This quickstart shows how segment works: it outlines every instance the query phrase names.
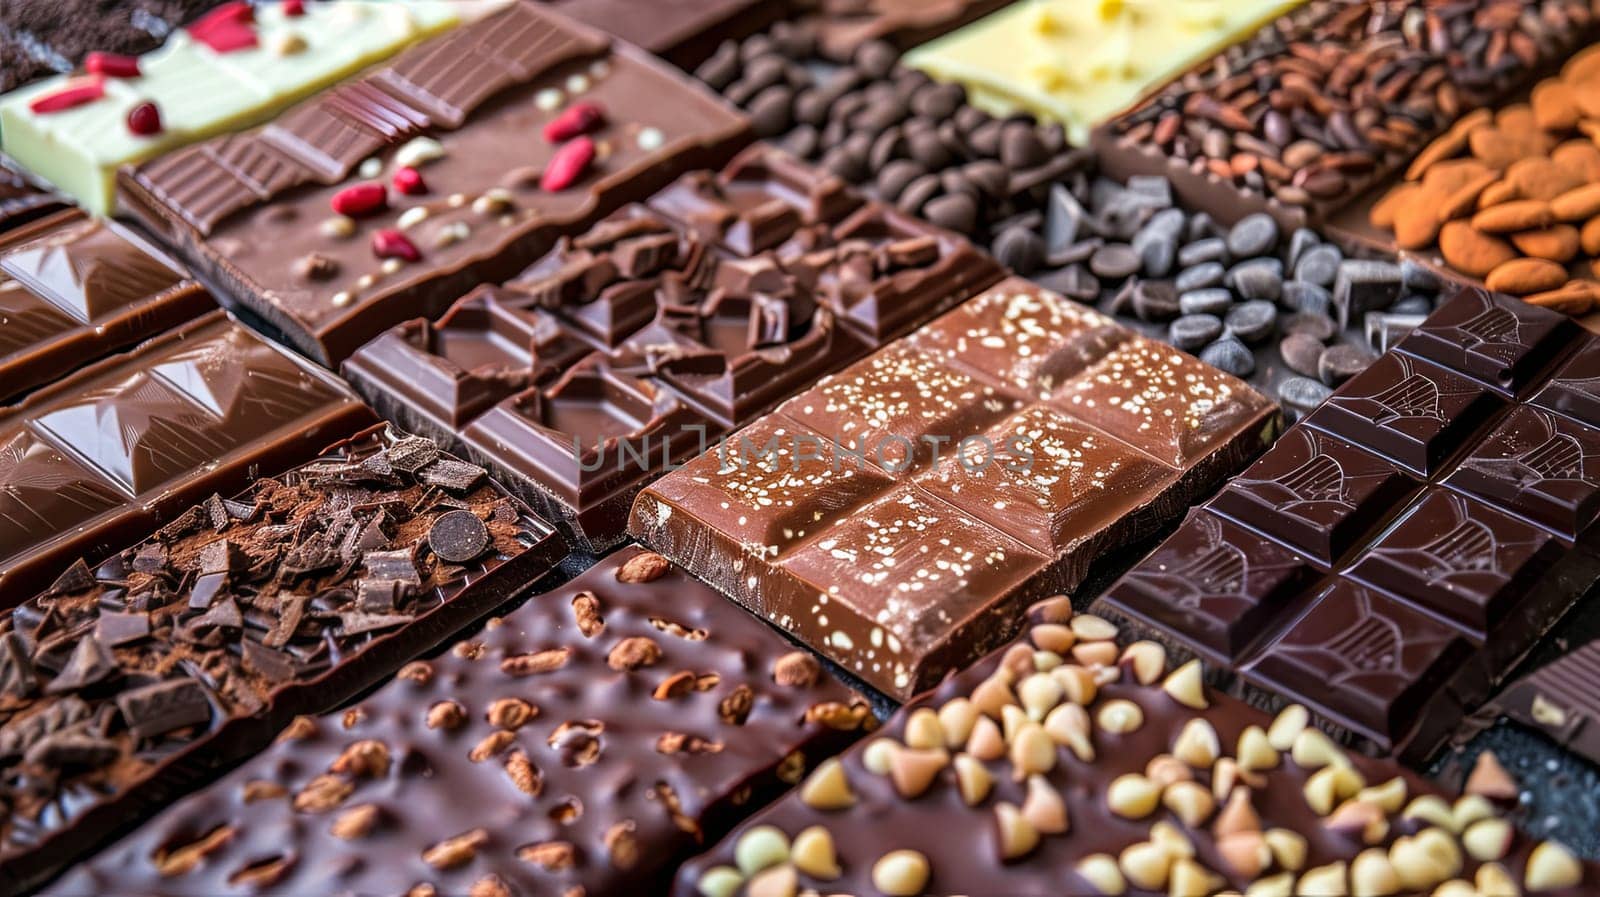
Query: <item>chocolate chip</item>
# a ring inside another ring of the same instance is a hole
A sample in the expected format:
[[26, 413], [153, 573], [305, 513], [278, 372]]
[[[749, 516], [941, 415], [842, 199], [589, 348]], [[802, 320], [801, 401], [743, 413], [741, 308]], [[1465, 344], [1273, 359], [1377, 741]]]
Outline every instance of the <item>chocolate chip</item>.
[[1308, 377], [1319, 377], [1318, 363], [1325, 348], [1324, 344], [1313, 336], [1305, 333], [1290, 333], [1279, 342], [1279, 352], [1285, 364], [1290, 370]]
[[1282, 284], [1279, 300], [1288, 308], [1300, 312], [1321, 316], [1327, 315], [1331, 304], [1331, 296], [1325, 288], [1312, 283], [1301, 281], [1290, 281]]
[[47, 694], [62, 694], [83, 689], [109, 679], [118, 669], [116, 661], [97, 637], [90, 635], [78, 640], [69, 659], [59, 675], [48, 684], [45, 690]]
[[1201, 360], [1225, 372], [1241, 378], [1249, 376], [1255, 369], [1254, 357], [1250, 349], [1237, 339], [1226, 336], [1205, 347], [1198, 356]]
[[480, 556], [489, 545], [490, 537], [486, 526], [473, 512], [465, 510], [455, 510], [442, 515], [435, 519], [428, 533], [428, 544], [440, 558], [453, 563], [464, 563]]
[[1226, 275], [1226, 270], [1221, 263], [1207, 262], [1181, 270], [1174, 283], [1175, 288], [1181, 293], [1210, 288], [1220, 287]]
[[1209, 314], [1190, 314], [1179, 317], [1170, 323], [1168, 333], [1168, 342], [1180, 349], [1187, 351], [1195, 351], [1209, 344], [1220, 336], [1223, 330], [1223, 321], [1216, 316]]
[[1141, 259], [1141, 271], [1148, 277], [1165, 277], [1170, 274], [1174, 264], [1177, 251], [1177, 245], [1175, 237], [1162, 231], [1153, 229], [1148, 225], [1134, 236], [1131, 246]]
[[1407, 290], [1428, 293], [1437, 293], [1443, 288], [1443, 282], [1439, 275], [1433, 270], [1411, 258], [1403, 258], [1400, 263], [1403, 284]]
[[1337, 247], [1322, 245], [1308, 250], [1301, 256], [1295, 266], [1295, 276], [1298, 280], [1324, 287], [1333, 285], [1340, 263], [1344, 260]]
[[488, 477], [487, 473], [483, 468], [454, 459], [441, 457], [418, 472], [418, 480], [425, 484], [437, 486], [455, 492], [466, 492]]
[[971, 234], [976, 226], [978, 211], [977, 204], [971, 196], [965, 193], [943, 195], [929, 201], [923, 206], [922, 213], [927, 219], [937, 225], [964, 235]]
[[759, 138], [769, 138], [778, 136], [788, 130], [793, 121], [793, 90], [787, 86], [774, 84], [765, 88], [752, 99], [748, 106], [749, 116], [754, 134]]
[[1023, 121], [1013, 121], [1005, 124], [1001, 136], [999, 148], [1000, 162], [1013, 171], [1044, 165], [1050, 159], [1050, 155], [1033, 126]]
[[1246, 258], [1263, 255], [1271, 251], [1276, 245], [1279, 238], [1279, 230], [1276, 220], [1266, 213], [1258, 212], [1245, 217], [1235, 224], [1229, 232], [1227, 239], [1227, 249], [1237, 258]]
[[1239, 293], [1240, 298], [1248, 300], [1264, 300], [1275, 302], [1280, 298], [1283, 284], [1281, 261], [1275, 258], [1258, 258], [1237, 264], [1228, 273], [1223, 282]]
[[1177, 316], [1181, 309], [1177, 294], [1171, 284], [1165, 281], [1141, 281], [1134, 289], [1132, 303], [1134, 312], [1142, 321], [1155, 322], [1169, 320]]
[[1208, 262], [1223, 262], [1227, 257], [1227, 249], [1225, 241], [1220, 238], [1212, 237], [1190, 242], [1178, 251], [1177, 264], [1183, 268], [1190, 268]]
[[856, 51], [852, 60], [853, 66], [867, 78], [876, 80], [887, 77], [898, 62], [900, 54], [896, 48], [887, 42], [874, 40], [862, 44]]
[[1300, 414], [1306, 414], [1320, 406], [1332, 393], [1331, 389], [1322, 383], [1307, 377], [1292, 377], [1284, 380], [1278, 387], [1278, 396], [1285, 406]]
[[1102, 247], [1094, 253], [1089, 262], [1091, 271], [1097, 276], [1110, 280], [1120, 280], [1138, 272], [1142, 263], [1140, 256], [1126, 243], [1111, 243]]
[[1252, 300], [1236, 306], [1227, 313], [1225, 323], [1230, 332], [1248, 344], [1255, 344], [1268, 338], [1275, 332], [1277, 311], [1273, 303], [1263, 300]]
[[67, 569], [62, 572], [47, 590], [47, 594], [56, 595], [69, 595], [84, 591], [95, 586], [96, 580], [85, 561], [80, 558], [75, 560]]
[[1021, 226], [1012, 226], [1003, 230], [995, 240], [992, 247], [993, 254], [1000, 263], [1014, 272], [1025, 276], [1037, 270], [1044, 263], [1045, 248], [1043, 239], [1032, 229]]
[[1331, 387], [1336, 387], [1368, 367], [1375, 360], [1375, 356], [1367, 349], [1353, 344], [1341, 344], [1325, 349], [1318, 362], [1318, 375], [1322, 382]]
[[732, 84], [739, 76], [742, 66], [739, 53], [739, 43], [732, 41], [725, 41], [716, 52], [695, 70], [695, 76], [715, 89], [721, 90]]

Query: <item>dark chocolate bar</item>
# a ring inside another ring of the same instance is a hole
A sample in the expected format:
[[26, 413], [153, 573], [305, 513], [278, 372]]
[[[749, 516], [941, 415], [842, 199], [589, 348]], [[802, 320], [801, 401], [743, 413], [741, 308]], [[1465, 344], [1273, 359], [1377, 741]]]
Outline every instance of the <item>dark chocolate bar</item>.
[[1600, 640], [1577, 647], [1559, 658], [1517, 679], [1495, 697], [1488, 709], [1545, 733], [1566, 748], [1600, 764]]
[[999, 279], [1000, 267], [959, 238], [874, 203], [866, 203], [840, 181], [767, 146], [755, 146], [717, 173], [693, 172], [641, 204], [624, 208], [580, 236], [563, 239], [555, 250], [501, 288], [484, 287], [462, 299], [438, 322], [412, 321], [376, 338], [345, 362], [344, 373], [381, 413], [411, 429], [455, 442], [591, 548], [604, 549], [622, 540], [629, 503], [642, 485], [776, 403]]
[[1409, 337], [1349, 382], [1185, 523], [1178, 533], [1113, 587], [1097, 607], [1237, 675], [1228, 681], [1239, 694], [1272, 706], [1287, 699], [1308, 705], [1339, 734], [1362, 747], [1420, 760], [1435, 750], [1600, 575], [1600, 429], [1582, 422], [1584, 369], [1600, 343], [1558, 314], [1476, 289], [1455, 295]]
[[769, 628], [653, 554], [629, 547], [555, 592], [539, 596], [439, 657], [406, 665], [396, 681], [339, 715], [296, 720], [274, 747], [217, 784], [177, 804], [143, 829], [67, 876], [47, 892], [58, 896], [122, 891], [155, 897], [306, 894], [341, 890], [359, 894], [584, 895], [663, 894], [680, 862], [875, 724], [865, 702]]
[[115, 223], [70, 212], [0, 237], [0, 402], [5, 402], [34, 387], [53, 381], [86, 363], [163, 332], [215, 307], [211, 297], [174, 264]]
[[[66, 204], [60, 197], [33, 184], [4, 158], [0, 156], [0, 235], [36, 219], [64, 208]], [[3, 79], [4, 75], [0, 72], [0, 92], [4, 92]], [[4, 47], [4, 40], [0, 37], [0, 47]]]
[[444, 454], [433, 441], [371, 428], [286, 475], [262, 478], [233, 500], [213, 496], [93, 571], [80, 560], [49, 589], [0, 619], [5, 675], [0, 706], [0, 795], [8, 811], [0, 831], [0, 887], [14, 894], [230, 763], [254, 753], [296, 715], [328, 711], [506, 601], [556, 564], [565, 549], [551, 527], [489, 481], [484, 470]]
[[256, 475], [279, 471], [305, 461], [331, 443], [375, 422], [372, 412], [337, 378], [268, 343], [219, 311], [144, 343], [128, 353], [104, 359], [34, 393], [22, 404], [0, 409], [0, 608], [14, 606], [51, 582], [76, 557], [95, 563], [132, 543], [209, 493], [237, 491]]
[[187, 262], [282, 330], [299, 349], [333, 366], [382, 330], [419, 314], [434, 315], [475, 285], [508, 279], [550, 249], [559, 234], [578, 230], [626, 202], [641, 198], [685, 169], [722, 163], [746, 136], [746, 124], [736, 112], [662, 63], [527, 0], [518, 0], [506, 9], [413, 48], [374, 72], [295, 107], [264, 128], [187, 147], [120, 174], [123, 199], [139, 218], [176, 245]]
[[903, 698], [921, 692], [1011, 636], [1029, 600], [1078, 587], [1098, 559], [1161, 528], [1269, 441], [1277, 422], [1272, 403], [1232, 377], [1111, 323], [1110, 319], [1015, 277], [795, 398], [644, 491], [634, 504], [630, 529], [637, 536], [885, 692]]
[[1034, 609], [1028, 635], [900, 711], [880, 732], [812, 773], [794, 792], [749, 820], [679, 874], [675, 897], [758, 897], [804, 893], [874, 895], [964, 894], [985, 897], [1059, 897], [1063, 895], [1157, 895], [1512, 894], [1587, 895], [1600, 888], [1600, 869], [1553, 840], [1539, 840], [1513, 826], [1517, 783], [1476, 777], [1464, 796], [1451, 793], [1390, 761], [1349, 755], [1307, 722], [1303, 707], [1288, 708], [1276, 718], [1203, 686], [1197, 664], [1171, 668], [1161, 647], [1150, 642], [1118, 645], [1116, 627], [1092, 616], [1072, 616], [1064, 598]]

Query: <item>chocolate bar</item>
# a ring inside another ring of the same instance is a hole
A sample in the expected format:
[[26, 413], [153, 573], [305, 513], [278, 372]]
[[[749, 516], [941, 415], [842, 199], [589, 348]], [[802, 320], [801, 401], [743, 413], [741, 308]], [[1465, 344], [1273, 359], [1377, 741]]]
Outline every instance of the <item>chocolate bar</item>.
[[215, 307], [209, 295], [170, 261], [115, 224], [70, 211], [0, 238], [0, 381], [0, 403], [35, 387], [57, 379], [83, 364], [163, 332]]
[[0, 157], [0, 235], [43, 216], [63, 209], [65, 205], [60, 197], [36, 186], [9, 164], [9, 160]]
[[1600, 764], [1600, 705], [1596, 702], [1600, 693], [1600, 640], [1578, 647], [1512, 682], [1505, 690], [1496, 696], [1487, 709], [1543, 732], [1567, 749]]
[[1394, 763], [1348, 754], [1307, 722], [1304, 707], [1292, 706], [1275, 717], [1203, 686], [1197, 663], [1173, 667], [1158, 644], [1117, 644], [1117, 627], [1091, 615], [1073, 616], [1064, 598], [1033, 609], [1028, 635], [898, 712], [882, 731], [812, 773], [798, 788], [681, 870], [675, 897], [748, 897], [799, 893], [895, 895], [956, 894], [1031, 897], [1245, 893], [1260, 895], [1534, 893], [1577, 897], [1600, 888], [1600, 868], [1554, 840], [1539, 840], [1511, 824], [1518, 789], [1508, 776], [1475, 776], [1466, 794], [1452, 794]]
[[57, 869], [105, 837], [229, 764], [256, 752], [297, 715], [328, 711], [503, 603], [556, 564], [565, 549], [551, 527], [493, 485], [484, 470], [444, 454], [431, 440], [372, 429], [335, 446], [316, 460], [279, 477], [262, 477], [233, 500], [213, 496], [92, 571], [82, 561], [0, 621], [0, 643], [5, 645], [4, 709], [0, 713], [0, 789], [9, 812], [0, 830], [0, 879], [11, 893]]
[[1007, 5], [1005, 0], [856, 0], [805, 0], [804, 6], [810, 7], [801, 20], [802, 26], [814, 33], [818, 53], [824, 58], [837, 63], [847, 63], [861, 46], [878, 41], [885, 41], [901, 49], [909, 49], [987, 15]]
[[1277, 421], [1273, 404], [1239, 381], [1168, 347], [1137, 337], [1101, 315], [1014, 277], [876, 354], [828, 378], [646, 489], [633, 505], [630, 532], [892, 697], [906, 698], [928, 688], [1013, 635], [1022, 608], [1040, 596], [1074, 589], [1106, 553], [1152, 534], [1269, 442]]
[[690, 68], [704, 60], [724, 40], [746, 36], [766, 27], [787, 13], [788, 0], [656, 0], [644, 4], [623, 0], [543, 0], [565, 15], [605, 31], [685, 68]]
[[646, 196], [685, 169], [724, 162], [747, 132], [742, 117], [658, 61], [526, 0], [408, 51], [385, 67], [290, 110], [265, 128], [199, 144], [120, 174], [124, 195], [138, 217], [177, 245], [186, 261], [283, 331], [294, 345], [323, 363], [335, 365], [380, 331], [419, 314], [436, 315], [476, 284], [505, 281], [548, 251], [561, 233], [579, 230], [626, 202]]
[[537, 597], [439, 657], [406, 665], [395, 681], [339, 716], [298, 719], [271, 749], [213, 786], [177, 804], [149, 825], [71, 873], [46, 893], [58, 895], [129, 891], [157, 897], [302, 894], [335, 888], [363, 894], [662, 894], [680, 861], [876, 724], [864, 701], [772, 631], [652, 553], [629, 547], [555, 592]]
[[1321, 220], [1408, 164], [1429, 141], [1468, 111], [1516, 88], [1540, 68], [1565, 58], [1593, 33], [1594, 15], [1585, 0], [1540, 0], [1522, 5], [1434, 4], [1418, 0], [1388, 0], [1367, 5], [1316, 0], [1192, 70], [1096, 132], [1093, 143], [1107, 172], [1118, 178], [1140, 173], [1172, 175], [1188, 203], [1222, 217], [1237, 209], [1269, 211], [1287, 221]]
[[1558, 314], [1481, 290], [1462, 290], [1411, 335], [1348, 383], [1186, 522], [1176, 534], [1112, 588], [1096, 607], [1236, 675], [1225, 680], [1237, 693], [1270, 706], [1286, 700], [1304, 703], [1341, 736], [1362, 747], [1418, 760], [1428, 757], [1600, 575], [1600, 429], [1565, 397], [1581, 391], [1599, 343]]
[[[94, 43], [95, 28], [68, 26], [45, 40], [84, 40], [59, 61], [62, 73], [0, 97], [0, 138], [6, 151], [35, 173], [78, 200], [91, 213], [110, 216], [115, 210], [115, 176], [119, 166], [139, 163], [203, 139], [255, 125], [308, 96], [332, 86], [413, 43], [454, 26], [473, 6], [440, 0], [346, 0], [248, 3], [226, 2], [169, 37], [157, 50], [135, 56]], [[106, 16], [84, 13], [85, 20], [114, 23], [121, 9]]]
[[693, 172], [639, 205], [624, 208], [579, 237], [569, 238], [502, 288], [480, 287], [436, 322], [411, 321], [376, 338], [345, 362], [344, 374], [386, 416], [409, 428], [457, 443], [590, 549], [602, 550], [622, 540], [629, 504], [642, 485], [776, 403], [999, 279], [999, 267], [959, 238], [861, 198], [839, 181], [766, 146], [755, 146], [717, 173]]
[[218, 310], [147, 342], [126, 354], [109, 357], [33, 393], [25, 402], [0, 410], [0, 608], [12, 607], [46, 586], [77, 557], [95, 563], [134, 542], [210, 492], [235, 492], [253, 476], [304, 462], [331, 443], [375, 422], [372, 412], [337, 378], [278, 349]]

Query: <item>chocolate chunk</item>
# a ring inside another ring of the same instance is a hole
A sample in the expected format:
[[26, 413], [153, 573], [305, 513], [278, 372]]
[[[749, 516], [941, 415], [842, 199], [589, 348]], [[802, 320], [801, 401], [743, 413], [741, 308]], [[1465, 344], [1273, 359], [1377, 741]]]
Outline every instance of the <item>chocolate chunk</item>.
[[14, 699], [32, 696], [38, 688], [38, 677], [22, 637], [13, 631], [0, 635], [0, 695]]
[[151, 739], [175, 730], [206, 723], [210, 719], [211, 709], [206, 692], [199, 683], [191, 679], [174, 679], [121, 692], [116, 698], [116, 704], [134, 739]]
[[46, 694], [62, 694], [85, 689], [109, 679], [118, 673], [118, 667], [115, 659], [97, 637], [90, 635], [78, 640], [67, 662], [58, 675], [48, 683], [45, 690]]
[[96, 581], [93, 574], [83, 559], [79, 558], [73, 561], [57, 578], [47, 590], [48, 594], [61, 595], [72, 595], [86, 590], [93, 587]]
[[1272, 251], [1279, 239], [1278, 223], [1267, 213], [1254, 213], [1243, 218], [1234, 225], [1227, 235], [1227, 249], [1234, 258], [1242, 259], [1264, 255]]
[[446, 513], [435, 519], [428, 532], [429, 545], [442, 559], [454, 563], [464, 563], [481, 555], [488, 547], [490, 538], [487, 528], [475, 514], [465, 509]]
[[109, 648], [115, 648], [137, 642], [149, 636], [151, 630], [149, 614], [136, 612], [124, 613], [108, 610], [100, 613], [96, 622], [96, 638]]

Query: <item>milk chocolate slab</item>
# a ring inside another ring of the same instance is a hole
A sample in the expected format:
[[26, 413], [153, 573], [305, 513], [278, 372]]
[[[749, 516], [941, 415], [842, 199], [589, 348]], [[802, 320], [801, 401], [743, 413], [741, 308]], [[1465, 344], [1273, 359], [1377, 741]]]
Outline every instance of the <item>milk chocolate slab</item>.
[[[652, 553], [628, 547], [555, 592], [537, 597], [437, 658], [408, 664], [394, 681], [342, 714], [298, 720], [270, 750], [211, 787], [179, 803], [133, 835], [56, 884], [48, 893], [81, 894], [109, 889], [155, 895], [295, 895], [326, 890], [399, 895], [423, 886], [441, 894], [662, 894], [680, 862], [856, 738], [874, 722], [864, 701], [766, 626]], [[174, 862], [191, 843], [204, 857], [198, 864]]]
[[25, 401], [0, 412], [0, 607], [12, 607], [50, 583], [75, 557], [97, 562], [145, 535], [209, 493], [234, 491], [260, 472], [281, 470], [308, 459], [330, 443], [374, 422], [372, 413], [341, 381], [270, 344], [219, 311], [144, 343], [126, 354], [108, 357], [30, 395]]
[[1537, 403], [1563, 406], [1596, 342], [1554, 312], [1476, 290], [1463, 290], [1448, 301], [1408, 338], [1352, 380], [1193, 516], [1171, 540], [1112, 587], [1096, 608], [1228, 672], [1218, 676], [1240, 695], [1263, 704], [1304, 702], [1336, 733], [1362, 748], [1420, 761], [1433, 753], [1600, 576], [1599, 474], [1600, 430]]
[[[1073, 617], [1061, 600], [1033, 610], [1028, 634], [905, 707], [885, 726], [681, 869], [674, 897], [760, 897], [769, 893], [1002, 895], [1018, 897], [1119, 893], [1133, 895], [1256, 893], [1300, 894], [1363, 893], [1371, 881], [1390, 881], [1396, 893], [1429, 893], [1449, 879], [1497, 890], [1577, 896], [1600, 887], [1600, 869], [1555, 842], [1541, 842], [1515, 828], [1515, 807], [1474, 793], [1459, 797], [1390, 761], [1350, 755], [1287, 715], [1280, 719], [1200, 685], [1199, 673], [1170, 664], [1157, 644], [1120, 645], [1115, 627], [1088, 616]], [[1504, 833], [1491, 850], [1470, 853], [1447, 820], [1458, 813], [1494, 820], [1482, 828]], [[1413, 861], [1420, 846], [1460, 859], [1434, 866]], [[1318, 795], [1332, 777], [1344, 778], [1347, 801]], [[1098, 680], [1097, 688], [1063, 688], [1063, 684]], [[1354, 818], [1378, 822], [1365, 834]]]
[[0, 401], [8, 400], [118, 349], [159, 334], [214, 307], [211, 297], [175, 264], [114, 223], [69, 212], [0, 238], [0, 379]]
[[[0, 158], [0, 235], [33, 220], [63, 209], [65, 204], [60, 197], [33, 184], [5, 159]], [[4, 90], [3, 80], [0, 81], [0, 90]], [[0, 47], [5, 45], [0, 39]], [[0, 79], [5, 76], [0, 72]]]
[[543, 0], [564, 14], [605, 31], [685, 68], [694, 66], [709, 56], [721, 41], [745, 36], [761, 30], [787, 13], [788, 0], [654, 0], [642, 3], [635, 0]]
[[1600, 642], [1590, 642], [1512, 682], [1490, 705], [1490, 709], [1543, 732], [1565, 747], [1600, 764], [1600, 689]]
[[1121, 331], [1111, 320], [1023, 280], [1011, 278], [876, 354], [820, 382], [642, 492], [633, 509], [630, 530], [743, 604], [891, 695], [904, 698], [931, 686], [1013, 634], [1020, 609], [1036, 597], [1075, 588], [1104, 554], [1153, 533], [1261, 447], [1276, 425], [1272, 405], [1243, 384], [1168, 348]]
[[345, 374], [388, 418], [456, 444], [592, 548], [604, 549], [621, 540], [628, 507], [640, 486], [780, 401], [998, 279], [999, 267], [958, 237], [862, 198], [834, 177], [759, 144], [720, 171], [691, 172], [640, 204], [625, 207], [579, 236], [569, 238], [501, 288], [479, 288], [435, 322], [413, 320], [376, 338], [345, 363]]
[[233, 500], [213, 496], [92, 571], [80, 560], [51, 587], [0, 619], [10, 653], [0, 723], [0, 785], [8, 810], [0, 843], [0, 871], [11, 892], [47, 875], [102, 839], [232, 763], [255, 752], [297, 714], [326, 712], [512, 597], [553, 565], [564, 551], [552, 528], [490, 482], [485, 471], [443, 453], [429, 440], [371, 428], [285, 475], [260, 478]]
[[194, 145], [121, 174], [123, 197], [138, 217], [176, 245], [184, 259], [280, 328], [297, 347], [326, 364], [336, 364], [377, 333], [417, 314], [436, 315], [475, 284], [506, 281], [547, 252], [561, 233], [578, 231], [628, 201], [644, 197], [685, 169], [723, 162], [745, 135], [745, 123], [736, 112], [661, 63], [527, 0], [409, 50], [378, 70], [293, 108], [267, 127]]

